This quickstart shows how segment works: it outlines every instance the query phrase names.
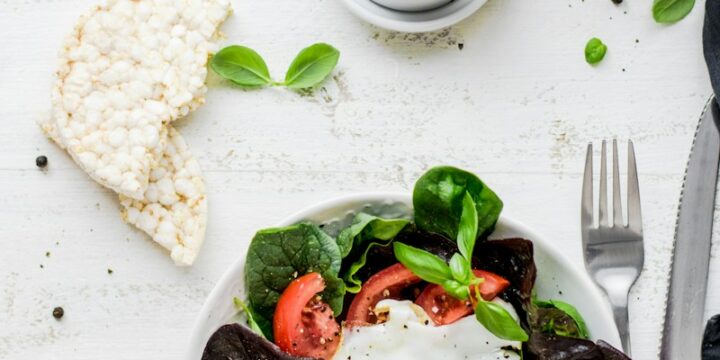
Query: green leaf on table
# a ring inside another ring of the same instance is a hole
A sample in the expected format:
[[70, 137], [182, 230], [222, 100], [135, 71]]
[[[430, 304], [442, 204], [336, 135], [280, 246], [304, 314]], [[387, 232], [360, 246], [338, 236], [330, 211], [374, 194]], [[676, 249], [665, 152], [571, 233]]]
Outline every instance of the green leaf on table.
[[587, 43], [584, 51], [585, 55], [586, 62], [590, 64], [596, 64], [602, 61], [607, 51], [607, 47], [600, 39], [596, 38], [591, 38]]
[[475, 175], [466, 171], [457, 168], [446, 166], [431, 168], [415, 183], [413, 194], [413, 205], [415, 213], [415, 221], [419, 229], [432, 233], [440, 234], [452, 239], [458, 239], [458, 231], [463, 209], [463, 201], [467, 192], [475, 203], [477, 215], [477, 237], [480, 238], [488, 235], [493, 231], [503, 207], [503, 203], [496, 194]]
[[300, 89], [313, 87], [324, 80], [332, 71], [335, 67], [339, 59], [340, 53], [337, 49], [328, 44], [322, 43], [318, 43], [301, 50], [291, 64], [286, 74], [284, 85], [292, 89]]
[[251, 49], [243, 46], [234, 45], [224, 48], [214, 55], [210, 61], [210, 67], [220, 76], [238, 85], [246, 87], [258, 87], [272, 83], [266, 63], [258, 53]]
[[431, 253], [396, 241], [393, 248], [396, 259], [416, 275], [427, 282], [442, 285], [449, 280], [454, 280], [452, 273], [448, 265], [439, 257]]
[[695, 0], [654, 0], [652, 9], [653, 17], [657, 23], [673, 23], [679, 21], [688, 15], [694, 7]]
[[362, 283], [357, 277], [357, 273], [366, 263], [368, 251], [373, 247], [378, 246], [386, 246], [404, 229], [411, 223], [406, 219], [385, 219], [364, 213], [360, 213], [355, 216], [351, 225], [347, 228], [341, 231], [337, 238], [337, 242], [341, 252], [341, 256], [344, 258], [341, 272], [341, 276], [345, 282], [347, 292], [356, 293], [360, 291]]
[[497, 337], [507, 340], [524, 342], [528, 340], [528, 335], [508, 311], [503, 307], [497, 303], [484, 301], [481, 298], [475, 308], [475, 315], [477, 320], [489, 331]]
[[246, 318], [246, 322], [249, 328], [261, 336], [263, 336], [263, 331], [255, 320], [251, 310], [247, 306], [240, 298], [234, 297], [233, 302], [236, 308], [239, 312], [244, 313]]
[[336, 316], [341, 312], [345, 290], [344, 282], [338, 277], [341, 265], [341, 257], [340, 250], [335, 240], [312, 223], [301, 223], [287, 227], [267, 229], [257, 232], [251, 242], [246, 259], [245, 274], [248, 297], [255, 320], [267, 338], [272, 340], [272, 320], [279, 297], [291, 281], [298, 277], [311, 272], [320, 273], [326, 285], [325, 289], [321, 294], [322, 299], [332, 308]]

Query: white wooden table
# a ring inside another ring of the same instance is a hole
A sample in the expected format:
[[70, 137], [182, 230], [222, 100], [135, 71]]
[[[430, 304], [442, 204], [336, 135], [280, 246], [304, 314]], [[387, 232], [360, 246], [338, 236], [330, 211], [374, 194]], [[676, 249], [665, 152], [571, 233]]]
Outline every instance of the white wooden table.
[[[300, 48], [320, 40], [333, 44], [343, 52], [336, 74], [321, 90], [305, 97], [279, 88], [242, 92], [211, 76], [207, 105], [179, 126], [203, 166], [209, 191], [210, 215], [206, 244], [194, 268], [175, 268], [164, 251], [119, 218], [116, 196], [92, 182], [65, 154], [45, 139], [35, 122], [48, 115], [50, 90], [59, 43], [78, 17], [95, 0], [0, 0], [0, 229], [0, 359], [180, 359], [197, 312], [223, 270], [244, 253], [253, 232], [319, 200], [349, 193], [380, 190], [410, 191], [415, 179], [430, 166], [449, 163], [479, 173], [505, 200], [506, 212], [548, 236], [582, 269], [578, 221], [581, 175], [586, 143], [606, 138], [633, 139], [637, 147], [646, 236], [646, 268], [631, 297], [631, 323], [636, 359], [656, 359], [676, 212], [682, 177], [698, 115], [711, 92], [701, 50], [702, 0], [687, 19], [673, 26], [661, 26], [652, 21], [649, 1], [628, 1], [617, 7], [610, 0], [562, 1], [493, 0], [467, 21], [442, 32], [418, 35], [388, 32], [358, 21], [336, 0], [234, 0], [235, 13], [223, 28], [229, 42], [247, 45], [264, 55], [276, 79], [284, 76], [284, 69]], [[585, 42], [596, 35], [609, 44], [608, 56], [598, 67], [591, 67], [582, 59]], [[50, 159], [47, 172], [35, 168], [34, 157], [44, 154]], [[64, 306], [66, 316], [58, 322], [51, 315], [54, 306]], [[720, 271], [714, 269], [710, 287], [720, 288]], [[707, 313], [720, 312], [720, 303], [712, 301]]]

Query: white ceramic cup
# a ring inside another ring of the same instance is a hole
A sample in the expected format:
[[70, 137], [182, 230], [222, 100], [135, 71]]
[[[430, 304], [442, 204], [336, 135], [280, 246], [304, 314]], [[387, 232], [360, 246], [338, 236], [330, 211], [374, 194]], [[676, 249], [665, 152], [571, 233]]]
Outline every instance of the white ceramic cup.
[[451, 2], [453, 0], [371, 0], [374, 2], [387, 8], [400, 11], [413, 12], [425, 11], [433, 9], [438, 8]]

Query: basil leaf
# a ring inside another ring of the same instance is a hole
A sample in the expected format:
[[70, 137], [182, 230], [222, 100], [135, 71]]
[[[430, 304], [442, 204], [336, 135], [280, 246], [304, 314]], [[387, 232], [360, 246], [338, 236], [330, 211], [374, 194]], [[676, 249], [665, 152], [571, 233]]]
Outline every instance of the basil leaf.
[[243, 301], [236, 297], [234, 297], [233, 302], [237, 310], [245, 314], [246, 320], [248, 327], [256, 333], [262, 336], [264, 334], [256, 321], [255, 321], [252, 313], [250, 309], [246, 305]]
[[[589, 339], [589, 332], [583, 317], [576, 308], [572, 305], [563, 301], [555, 300], [541, 301], [543, 300], [534, 300], [535, 305], [541, 308], [555, 308], [561, 312], [561, 314], [554, 315], [557, 320], [552, 321], [551, 328], [553, 328], [553, 333], [560, 335], [578, 337], [585, 339]], [[570, 329], [560, 330], [564, 333], [559, 333], [557, 330], [563, 326], [557, 325], [562, 323], [561, 318], [563, 314], [571, 318], [575, 324], [575, 329]], [[545, 314], [545, 317], [551, 318], [553, 316], [549, 314]]]
[[454, 280], [448, 280], [441, 285], [446, 292], [455, 298], [461, 300], [465, 300], [469, 298], [470, 294], [468, 286], [460, 283]]
[[313, 224], [301, 223], [286, 227], [261, 230], [254, 236], [249, 247], [245, 267], [246, 284], [250, 308], [254, 311], [255, 319], [266, 337], [272, 340], [272, 320], [278, 299], [289, 283], [297, 277], [312, 272], [321, 273], [326, 286], [321, 295], [323, 300], [332, 308], [336, 316], [341, 312], [345, 292], [344, 283], [338, 276], [341, 264], [340, 251], [335, 240]]
[[385, 219], [364, 213], [358, 213], [349, 227], [341, 231], [337, 238], [337, 242], [343, 258], [360, 253], [364, 251], [368, 242], [375, 240], [390, 241], [411, 222], [406, 219]]
[[459, 251], [467, 260], [471, 260], [477, 236], [478, 222], [478, 215], [475, 207], [475, 203], [469, 193], [466, 192], [462, 201], [462, 211], [459, 225], [457, 242]]
[[213, 56], [210, 62], [210, 67], [220, 76], [236, 84], [247, 87], [256, 87], [266, 85], [272, 83], [266, 63], [258, 53], [251, 49], [243, 46], [233, 45], [223, 49]]
[[286, 74], [284, 85], [292, 89], [299, 89], [312, 87], [323, 81], [332, 71], [335, 67], [339, 59], [340, 52], [329, 44], [322, 43], [318, 43], [301, 50], [291, 64]]
[[482, 237], [490, 234], [493, 230], [504, 204], [492, 190], [488, 187], [474, 174], [452, 167], [444, 166], [430, 169], [416, 182], [413, 193], [413, 205], [415, 213], [415, 221], [419, 229], [429, 232], [444, 235], [450, 239], [457, 239], [460, 220], [462, 215], [463, 201], [466, 191], [474, 201], [478, 219], [477, 236]]
[[475, 308], [475, 315], [477, 320], [487, 329], [493, 334], [498, 337], [507, 340], [524, 342], [528, 340], [528, 335], [507, 310], [497, 303], [484, 301], [480, 300]]
[[469, 285], [472, 278], [472, 273], [470, 264], [461, 254], [457, 253], [452, 256], [452, 257], [449, 263], [450, 269], [454, 279], [463, 284]]
[[449, 267], [442, 259], [435, 255], [426, 251], [409, 246], [399, 242], [395, 242], [393, 250], [396, 258], [401, 263], [420, 278], [428, 282], [441, 285], [448, 280], [453, 280], [453, 276]]
[[607, 51], [607, 47], [600, 39], [596, 38], [591, 38], [587, 43], [585, 49], [585, 58], [587, 63], [591, 64], [595, 64], [600, 62], [604, 57]]
[[694, 7], [695, 0], [654, 0], [652, 9], [653, 17], [657, 23], [673, 23], [679, 21], [688, 15]]

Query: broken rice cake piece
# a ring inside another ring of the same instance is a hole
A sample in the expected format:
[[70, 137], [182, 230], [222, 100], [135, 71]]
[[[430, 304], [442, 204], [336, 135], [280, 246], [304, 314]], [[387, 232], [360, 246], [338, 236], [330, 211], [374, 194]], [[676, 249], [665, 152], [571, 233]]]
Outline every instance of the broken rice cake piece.
[[151, 236], [153, 240], [171, 252], [171, 256], [177, 266], [192, 266], [203, 242], [207, 220], [207, 205], [205, 187], [197, 160], [191, 155], [185, 141], [175, 129], [168, 127], [168, 142], [161, 158], [151, 172], [149, 184], [142, 200], [136, 200], [120, 194], [120, 200], [123, 208], [122, 216], [125, 221], [136, 226]]
[[215, 47], [218, 27], [230, 13], [230, 0], [110, 0], [80, 19], [73, 32], [65, 41], [61, 50], [57, 82], [53, 91], [53, 121], [42, 126], [50, 136], [58, 139], [82, 169], [100, 184], [133, 199], [142, 200], [147, 188], [151, 170], [160, 157], [165, 146], [164, 125], [186, 115], [202, 104], [207, 90], [205, 83], [208, 55]]

